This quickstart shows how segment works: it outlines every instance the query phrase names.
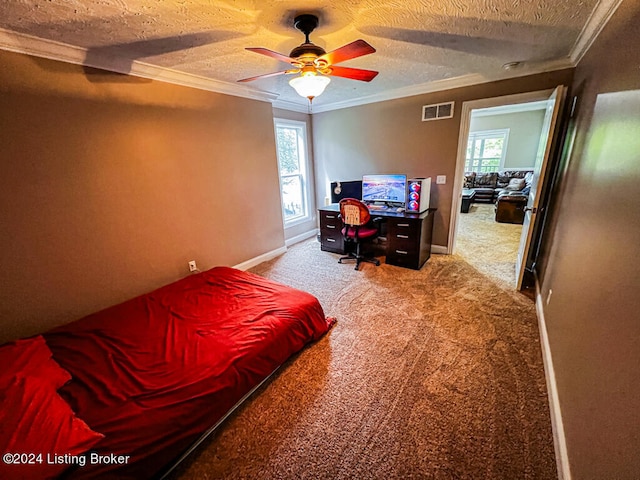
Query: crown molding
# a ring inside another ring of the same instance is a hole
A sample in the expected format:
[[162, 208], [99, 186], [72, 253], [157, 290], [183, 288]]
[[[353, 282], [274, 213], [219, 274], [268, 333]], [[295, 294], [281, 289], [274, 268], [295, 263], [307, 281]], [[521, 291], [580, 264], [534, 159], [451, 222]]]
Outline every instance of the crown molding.
[[499, 71], [496, 75], [490, 77], [478, 74], [466, 75], [450, 79], [446, 79], [395, 89], [386, 92], [324, 105], [314, 108], [313, 113], [318, 113], [385, 101], [443, 91], [458, 88], [465, 87], [536, 74], [575, 67], [574, 63], [568, 58], [539, 63], [520, 70]]
[[290, 101], [286, 100], [275, 99], [272, 103], [273, 108], [277, 108], [292, 111], [306, 114], [310, 114], [315, 113], [312, 105], [311, 109], [308, 105], [304, 105]]
[[449, 79], [441, 80], [389, 90], [385, 92], [366, 96], [355, 99], [336, 102], [319, 106], [314, 109], [314, 113], [318, 113], [345, 108], [380, 102], [445, 90], [473, 85], [486, 82], [486, 77], [478, 74], [473, 74]]
[[[534, 68], [498, 72], [494, 79], [483, 75], [475, 74], [389, 90], [385, 92], [349, 100], [320, 105], [313, 105], [310, 112], [308, 106], [285, 100], [277, 100], [279, 95], [250, 88], [246, 86], [211, 79], [137, 61], [127, 61], [106, 55], [89, 54], [87, 49], [60, 42], [45, 39], [0, 28], [0, 49], [39, 57], [111, 71], [209, 91], [263, 101], [271, 102], [273, 107], [303, 113], [312, 114], [435, 92], [485, 83], [503, 79], [561, 69], [576, 66], [568, 59], [541, 64]], [[614, 0], [602, 0], [610, 3]], [[621, 0], [615, 0], [617, 5]]]
[[577, 65], [584, 55], [589, 49], [606, 24], [622, 2], [622, 0], [600, 0], [594, 9], [573, 46], [569, 56], [573, 64]]
[[567, 57], [562, 59], [541, 63], [532, 67], [520, 70], [509, 71], [509, 75], [496, 75], [493, 79], [477, 74], [463, 76], [452, 79], [447, 79], [391, 90], [381, 94], [376, 94], [356, 99], [330, 103], [315, 108], [313, 113], [318, 113], [411, 96], [424, 94], [456, 88], [464, 87], [506, 79], [558, 70], [566, 68], [575, 68], [622, 2], [622, 0], [600, 0], [594, 9]]
[[169, 68], [156, 66], [135, 60], [123, 60], [107, 55], [93, 54], [87, 49], [55, 41], [42, 39], [37, 37], [0, 28], [0, 49], [23, 54], [120, 73], [213, 92], [257, 100], [271, 102], [278, 98], [278, 94], [252, 89], [244, 85], [238, 85], [209, 78], [177, 71]]
[[385, 92], [358, 98], [321, 105], [313, 105], [310, 112], [308, 106], [285, 100], [278, 100], [278, 94], [257, 90], [249, 87], [177, 71], [169, 68], [159, 67], [135, 60], [126, 61], [105, 55], [89, 54], [87, 49], [45, 39], [0, 28], [0, 49], [54, 60], [96, 68], [229, 95], [263, 101], [271, 102], [273, 107], [303, 113], [318, 113], [396, 99], [486, 83], [567, 68], [574, 68], [587, 51], [623, 0], [600, 0], [594, 9], [572, 48], [567, 58], [526, 67], [520, 70], [501, 71], [490, 77], [477, 74], [468, 75], [389, 90]]

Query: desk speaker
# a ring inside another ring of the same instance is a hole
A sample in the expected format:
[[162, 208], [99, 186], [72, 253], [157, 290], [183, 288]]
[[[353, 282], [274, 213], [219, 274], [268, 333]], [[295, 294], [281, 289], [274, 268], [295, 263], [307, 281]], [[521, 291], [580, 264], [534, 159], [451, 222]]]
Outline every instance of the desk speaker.
[[431, 184], [431, 177], [426, 178], [419, 178], [409, 179], [407, 185], [407, 201], [405, 211], [411, 213], [420, 213], [425, 211], [429, 208]]

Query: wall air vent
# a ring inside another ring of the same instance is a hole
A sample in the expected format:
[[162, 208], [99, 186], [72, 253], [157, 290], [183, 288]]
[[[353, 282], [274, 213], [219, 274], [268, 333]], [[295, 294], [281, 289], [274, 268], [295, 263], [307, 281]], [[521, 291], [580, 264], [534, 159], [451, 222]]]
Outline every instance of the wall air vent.
[[454, 111], [454, 102], [447, 102], [447, 103], [428, 105], [423, 106], [422, 111], [422, 121], [428, 121], [441, 119], [452, 118]]

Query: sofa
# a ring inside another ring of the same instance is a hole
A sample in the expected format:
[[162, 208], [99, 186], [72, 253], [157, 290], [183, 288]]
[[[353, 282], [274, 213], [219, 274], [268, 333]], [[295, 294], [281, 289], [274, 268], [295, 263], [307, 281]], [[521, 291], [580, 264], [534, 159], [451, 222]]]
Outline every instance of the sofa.
[[500, 193], [496, 200], [494, 209], [495, 211], [495, 221], [501, 223], [524, 224], [525, 211], [528, 201], [528, 195], [520, 192], [510, 192], [505, 190]]
[[494, 203], [501, 192], [519, 192], [526, 195], [531, 186], [531, 182], [533, 177], [533, 172], [529, 170], [508, 170], [500, 172], [481, 173], [471, 172], [465, 172], [464, 177], [464, 188], [475, 190], [474, 202], [490, 203]]

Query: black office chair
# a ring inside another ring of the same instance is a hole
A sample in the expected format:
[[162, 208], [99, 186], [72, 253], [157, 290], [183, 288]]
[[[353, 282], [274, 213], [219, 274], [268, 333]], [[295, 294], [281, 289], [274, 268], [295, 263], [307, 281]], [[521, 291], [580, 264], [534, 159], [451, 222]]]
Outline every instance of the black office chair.
[[378, 235], [378, 230], [377, 226], [368, 225], [371, 219], [370, 213], [366, 205], [359, 200], [352, 198], [346, 198], [339, 201], [340, 209], [340, 216], [344, 225], [342, 232], [345, 242], [353, 242], [357, 245], [355, 253], [351, 252], [346, 256], [340, 258], [338, 263], [343, 263], [344, 260], [356, 260], [355, 270], [358, 270], [361, 262], [368, 262], [380, 266], [380, 261], [374, 258], [367, 257], [361, 253], [361, 249], [362, 243], [374, 240]]

